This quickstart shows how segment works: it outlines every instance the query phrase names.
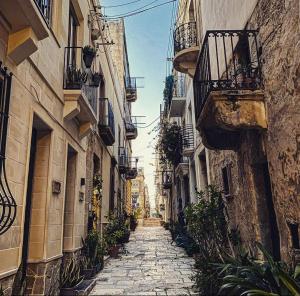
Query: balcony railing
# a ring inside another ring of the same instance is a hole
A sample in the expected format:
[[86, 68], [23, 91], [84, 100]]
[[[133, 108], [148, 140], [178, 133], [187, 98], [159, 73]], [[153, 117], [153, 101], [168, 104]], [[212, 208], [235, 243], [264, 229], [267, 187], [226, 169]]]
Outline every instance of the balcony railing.
[[173, 97], [176, 97], [181, 98], [186, 96], [186, 87], [185, 85], [186, 77], [187, 76], [181, 75], [174, 78], [173, 91]]
[[125, 123], [126, 137], [128, 140], [132, 140], [136, 139], [138, 134], [136, 118], [134, 117], [133, 117], [129, 119], [131, 120], [126, 121]]
[[97, 98], [98, 88], [92, 85], [92, 76], [93, 74], [90, 69], [86, 69], [83, 59], [83, 47], [66, 47], [64, 54], [64, 89], [69, 90], [82, 90], [88, 100], [90, 105], [97, 115]]
[[7, 69], [2, 67], [2, 62], [0, 62], [0, 235], [6, 232], [10, 228], [14, 221], [16, 217], [17, 206], [15, 200], [9, 187], [8, 181], [7, 179], [5, 166], [6, 146], [8, 126], [9, 110], [11, 90], [12, 75], [7, 72]]
[[119, 161], [118, 166], [119, 164], [119, 170], [121, 174], [127, 173], [126, 172], [129, 167], [129, 161], [127, 151], [125, 147], [119, 147], [119, 154], [118, 152], [119, 157]]
[[52, 0], [34, 0], [42, 15], [46, 22], [50, 25], [51, 19], [51, 12]]
[[109, 102], [108, 98], [100, 98], [99, 107], [99, 125], [98, 123], [99, 129], [99, 133], [103, 140], [106, 145], [110, 146], [114, 144], [115, 140], [115, 125], [113, 109], [110, 102]]
[[126, 176], [125, 174], [126, 179], [135, 179], [137, 176], [138, 172], [137, 167], [138, 159], [133, 157], [132, 156], [129, 160], [129, 167], [126, 172]]
[[137, 92], [137, 88], [136, 77], [126, 77], [125, 79], [126, 97], [129, 102], [132, 102], [136, 100]]
[[179, 52], [186, 49], [198, 46], [199, 45], [198, 40], [197, 33], [197, 29], [196, 22], [188, 22], [190, 23], [183, 24], [176, 28], [175, 32], [174, 33], [174, 53], [175, 55]]
[[181, 136], [183, 154], [185, 154], [186, 151], [193, 151], [194, 147], [194, 136], [193, 125], [189, 124], [191, 125], [186, 125], [183, 127], [182, 128], [182, 138]]
[[196, 113], [196, 118], [198, 118], [211, 91], [217, 91], [228, 90], [232, 91], [243, 90], [255, 90], [261, 87], [261, 70], [259, 58], [259, 52], [257, 40], [257, 31], [251, 30], [224, 30], [222, 31], [207, 31], [198, 60], [194, 80], [195, 105]]

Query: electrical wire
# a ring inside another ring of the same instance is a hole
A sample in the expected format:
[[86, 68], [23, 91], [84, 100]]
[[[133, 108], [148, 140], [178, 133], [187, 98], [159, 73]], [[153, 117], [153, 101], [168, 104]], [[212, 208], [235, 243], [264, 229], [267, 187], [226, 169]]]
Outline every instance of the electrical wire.
[[109, 18], [112, 17], [122, 17], [124, 15], [130, 14], [136, 12], [149, 6], [155, 3], [156, 2], [161, 1], [159, 0], [155, 0], [143, 6], [138, 8], [131, 11], [130, 11], [123, 13], [111, 16], [105, 16]]
[[137, 15], [138, 14], [145, 12], [164, 5], [177, 1], [178, 0], [171, 0], [166, 2], [165, 2], [148, 8], [134, 13], [131, 13], [127, 15], [125, 15], [121, 17], [104, 17], [107, 18], [109, 20], [124, 18], [125, 18]]
[[160, 119], [160, 116], [159, 116], [150, 123], [146, 126], [140, 127], [137, 128], [147, 128], [154, 124], [156, 121]]
[[101, 8], [113, 8], [120, 7], [136, 3], [144, 0], [134, 0], [136, 1], [132, 1], [127, 3], [115, 5], [105, 6], [101, 6]]

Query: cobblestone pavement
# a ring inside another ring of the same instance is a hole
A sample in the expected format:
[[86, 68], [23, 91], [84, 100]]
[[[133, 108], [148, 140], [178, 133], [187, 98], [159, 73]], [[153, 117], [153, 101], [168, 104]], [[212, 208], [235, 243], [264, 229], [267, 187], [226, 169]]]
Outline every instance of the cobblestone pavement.
[[176, 246], [175, 244], [171, 245], [171, 238], [170, 233], [161, 227], [138, 227], [135, 232], [131, 234], [130, 241], [125, 247], [125, 252], [121, 255], [119, 259], [111, 259], [102, 272], [99, 273], [96, 279], [96, 285], [90, 295], [138, 295], [142, 296], [151, 295], [197, 295], [192, 292], [192, 282], [190, 278], [193, 272], [193, 268], [194, 260], [186, 255], [184, 250]]

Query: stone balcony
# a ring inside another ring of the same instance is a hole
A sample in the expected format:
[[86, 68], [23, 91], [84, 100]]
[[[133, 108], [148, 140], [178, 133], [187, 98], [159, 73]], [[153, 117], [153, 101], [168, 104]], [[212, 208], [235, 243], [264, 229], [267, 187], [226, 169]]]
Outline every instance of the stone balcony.
[[85, 67], [84, 65], [81, 47], [66, 47], [65, 50], [64, 84], [64, 96], [65, 102], [63, 115], [65, 120], [71, 120], [76, 118], [79, 123], [79, 134], [80, 138], [84, 137], [92, 130], [92, 126], [98, 122], [97, 111], [98, 90], [99, 86], [92, 84], [92, 80], [93, 74], [90, 69]]
[[[208, 31], [205, 36], [198, 62], [194, 80], [195, 108], [195, 115], [197, 128], [200, 132], [203, 144], [209, 149], [228, 150], [234, 150], [238, 149], [243, 132], [250, 130], [259, 130], [263, 131], [267, 129], [267, 123], [265, 106], [263, 93], [261, 89], [261, 72], [256, 37], [256, 31], [244, 31]], [[216, 48], [220, 51], [209, 51], [209, 48]], [[223, 47], [219, 46], [223, 43]]]
[[200, 49], [198, 40], [196, 22], [190, 22], [181, 25], [177, 27], [174, 33], [174, 54], [173, 65], [175, 69], [179, 72], [187, 74], [192, 77], [194, 76], [197, 63], [198, 54]]
[[42, 8], [38, 3], [38, 1], [30, 0], [10, 0], [8, 1], [0, 1], [0, 17], [3, 17], [6, 21], [9, 33], [8, 44], [8, 56], [18, 65], [32, 54], [38, 49], [38, 41], [42, 40], [49, 36], [49, 32], [48, 25], [50, 21], [50, 1], [48, 6], [46, 0]]

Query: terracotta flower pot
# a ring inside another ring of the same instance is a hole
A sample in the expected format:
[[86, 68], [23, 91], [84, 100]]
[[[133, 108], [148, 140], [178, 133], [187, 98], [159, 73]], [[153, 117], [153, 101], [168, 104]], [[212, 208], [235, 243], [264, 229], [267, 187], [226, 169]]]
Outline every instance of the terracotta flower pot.
[[119, 248], [119, 246], [117, 245], [113, 246], [112, 245], [109, 249], [109, 255], [113, 258], [118, 258]]

